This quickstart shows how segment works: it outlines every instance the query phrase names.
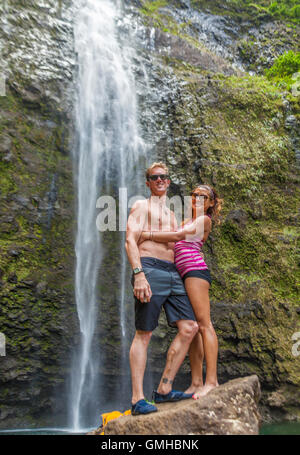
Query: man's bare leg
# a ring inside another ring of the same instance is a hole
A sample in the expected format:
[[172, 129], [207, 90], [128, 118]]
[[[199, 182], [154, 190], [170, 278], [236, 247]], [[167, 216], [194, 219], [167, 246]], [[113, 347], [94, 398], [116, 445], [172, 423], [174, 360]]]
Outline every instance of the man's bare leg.
[[132, 404], [135, 404], [138, 400], [144, 399], [143, 386], [143, 382], [147, 359], [147, 351], [152, 332], [147, 331], [143, 331], [137, 330], [130, 349], [130, 363], [132, 383]]
[[172, 389], [172, 384], [177, 373], [188, 351], [191, 342], [198, 330], [198, 326], [196, 322], [191, 320], [180, 320], [176, 322], [178, 328], [178, 332], [176, 336], [170, 346], [167, 355], [167, 360], [166, 364], [160, 383], [158, 387], [157, 392], [161, 394], [168, 394]]
[[193, 339], [189, 349], [189, 356], [191, 368], [191, 384], [187, 390], [185, 390], [185, 393], [194, 393], [200, 390], [203, 385], [203, 366], [204, 354], [203, 341], [200, 332], [198, 332]]

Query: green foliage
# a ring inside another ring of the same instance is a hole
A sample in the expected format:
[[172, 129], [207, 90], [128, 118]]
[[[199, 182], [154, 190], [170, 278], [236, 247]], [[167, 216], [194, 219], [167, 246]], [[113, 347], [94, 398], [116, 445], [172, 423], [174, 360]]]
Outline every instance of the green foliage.
[[300, 53], [295, 53], [291, 50], [286, 52], [276, 59], [272, 67], [265, 70], [265, 74], [267, 77], [269, 79], [279, 83], [282, 85], [282, 82], [287, 85], [288, 90], [294, 84], [298, 82], [295, 79], [295, 73], [300, 72]]
[[169, 3], [165, 0], [157, 0], [153, 1], [146, 0], [142, 1], [143, 6], [141, 10], [144, 14], [148, 15], [152, 15], [154, 13], [159, 9], [167, 5]]
[[[212, 7], [216, 7], [222, 11], [222, 4], [226, 3], [227, 6], [226, 11], [228, 11], [228, 7], [233, 7], [234, 10], [238, 10], [253, 14], [257, 16], [268, 15], [277, 19], [283, 19], [288, 20], [292, 22], [299, 22], [300, 18], [300, 6], [298, 0], [279, 0], [275, 1], [269, 0], [258, 0], [254, 2], [253, 0], [226, 0], [222, 2], [215, 0], [214, 2], [210, 2]], [[209, 2], [202, 0], [192, 0], [193, 5], [204, 6], [208, 6]]]
[[300, 6], [298, 0], [280, 0], [272, 2], [273, 1], [264, 1], [258, 2], [261, 4], [255, 3], [251, 3], [246, 0], [246, 3], [249, 3], [249, 6], [256, 8], [258, 11], [262, 11], [272, 16], [277, 17], [284, 18], [282, 17], [289, 18], [299, 20], [300, 16]]

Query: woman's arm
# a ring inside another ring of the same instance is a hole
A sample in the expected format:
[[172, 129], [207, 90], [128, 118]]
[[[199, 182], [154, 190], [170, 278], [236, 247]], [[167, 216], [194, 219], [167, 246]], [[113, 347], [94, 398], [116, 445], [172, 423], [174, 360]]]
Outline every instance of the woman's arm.
[[194, 224], [187, 226], [182, 230], [174, 232], [164, 231], [143, 231], [140, 236], [139, 243], [140, 243], [146, 240], [154, 241], [160, 243], [176, 242], [185, 239], [189, 235], [193, 235], [197, 232]]
[[154, 241], [160, 243], [176, 242], [183, 239], [184, 237], [182, 231], [178, 232], [172, 232], [166, 231], [168, 232], [160, 231], [143, 231], [140, 237], [139, 242], [142, 242], [146, 240]]

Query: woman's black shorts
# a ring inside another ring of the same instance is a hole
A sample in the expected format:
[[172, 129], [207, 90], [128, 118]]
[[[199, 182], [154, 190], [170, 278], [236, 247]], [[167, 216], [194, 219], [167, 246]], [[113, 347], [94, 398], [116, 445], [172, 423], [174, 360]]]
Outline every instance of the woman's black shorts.
[[209, 269], [205, 269], [203, 270], [193, 270], [186, 273], [182, 278], [182, 279], [184, 282], [186, 278], [191, 277], [195, 277], [203, 279], [207, 281], [211, 284], [212, 280], [211, 275]]

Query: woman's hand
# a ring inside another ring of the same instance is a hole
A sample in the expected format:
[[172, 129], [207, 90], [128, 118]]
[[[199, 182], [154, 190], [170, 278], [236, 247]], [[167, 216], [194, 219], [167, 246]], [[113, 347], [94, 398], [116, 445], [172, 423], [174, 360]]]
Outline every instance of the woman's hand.
[[198, 238], [203, 239], [204, 233], [204, 216], [200, 216], [194, 220], [191, 224], [187, 225], [184, 226], [184, 231], [186, 240], [193, 240], [194, 238]]
[[186, 235], [195, 235], [196, 233], [196, 229], [195, 222], [192, 222], [194, 223], [184, 226], [183, 233]]

